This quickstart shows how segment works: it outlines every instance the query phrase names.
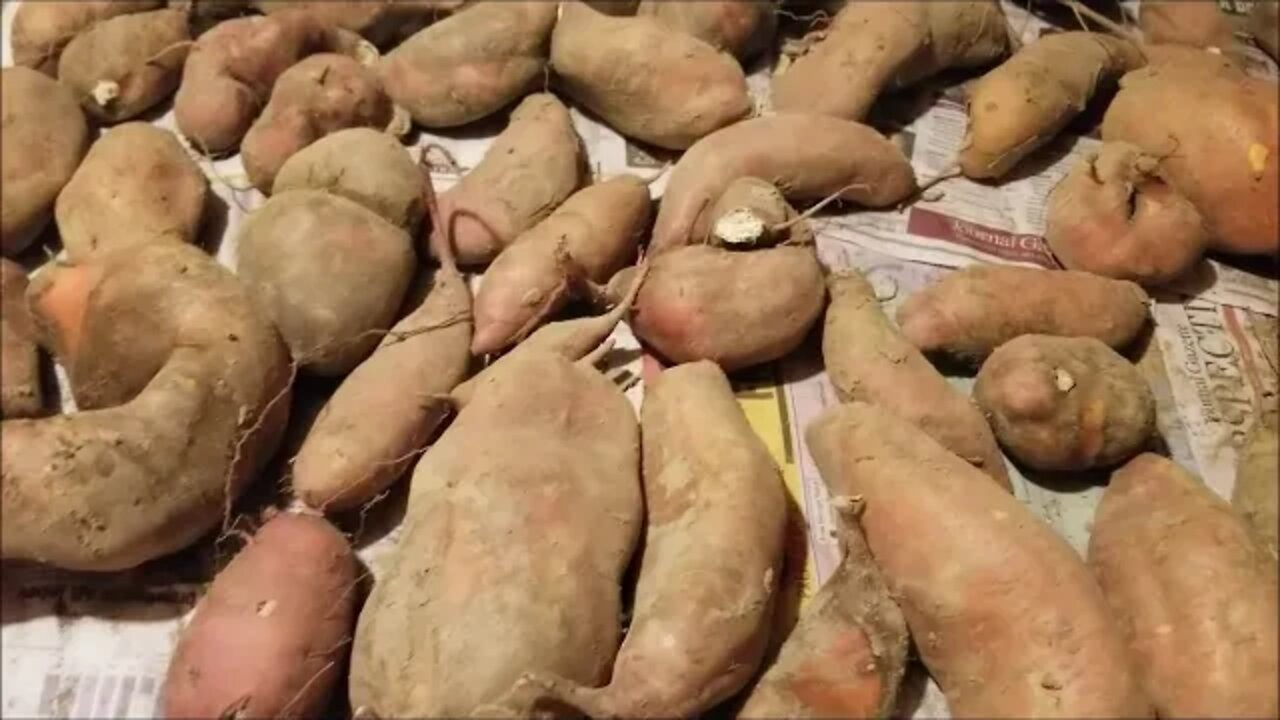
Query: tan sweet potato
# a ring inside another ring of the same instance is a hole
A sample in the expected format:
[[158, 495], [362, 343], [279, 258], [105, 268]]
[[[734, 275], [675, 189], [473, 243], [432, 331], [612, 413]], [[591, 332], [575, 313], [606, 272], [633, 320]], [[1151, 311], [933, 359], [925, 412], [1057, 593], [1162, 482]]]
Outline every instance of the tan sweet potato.
[[409, 234], [364, 207], [341, 196], [310, 190], [298, 190], [274, 195], [246, 219], [238, 235], [239, 254], [237, 272], [255, 303], [275, 321], [298, 366], [320, 375], [339, 376], [350, 371], [373, 350], [393, 322], [407, 290], [416, 262]]
[[1009, 266], [975, 265], [951, 273], [907, 299], [897, 310], [897, 320], [904, 336], [921, 351], [946, 353], [970, 361], [982, 360], [1001, 344], [1023, 334], [1093, 337], [1116, 349], [1124, 348], [1148, 325], [1148, 294], [1132, 282], [1108, 279], [1082, 272], [1047, 270]]
[[909, 637], [902, 611], [891, 597], [855, 517], [861, 507], [842, 498], [833, 501], [838, 515], [837, 537], [843, 554], [841, 564], [806, 606], [795, 627], [780, 649], [779, 655], [750, 692], [737, 718], [888, 718], [893, 712], [906, 666]]
[[643, 513], [639, 482], [639, 434], [634, 412], [618, 388], [590, 367], [546, 353], [516, 353], [484, 374], [468, 404], [415, 468], [401, 540], [360, 615], [354, 644], [349, 697], [357, 715], [370, 711], [377, 717], [462, 717], [501, 698], [525, 672], [552, 673], [586, 686], [605, 683], [619, 643], [620, 581], [641, 529]]
[[652, 214], [648, 186], [634, 176], [622, 175], [591, 185], [571, 196], [547, 218], [524, 233], [498, 255], [485, 273], [475, 300], [475, 333], [470, 349], [478, 356], [503, 350], [519, 342], [566, 305], [571, 298], [582, 295], [586, 283], [604, 283], [635, 257]]
[[733, 57], [694, 37], [671, 29], [651, 17], [617, 17], [605, 15], [576, 0], [563, 3], [551, 40], [551, 63], [565, 92], [623, 135], [664, 148], [684, 150], [705, 136], [748, 115], [753, 110], [743, 71]]
[[1144, 453], [1114, 473], [1097, 509], [1087, 555], [1135, 658], [1138, 671], [1160, 717], [1271, 717], [1280, 712], [1280, 694], [1276, 691], [1278, 619], [1276, 560], [1252, 542], [1247, 529], [1226, 503], [1192, 475], [1166, 458]]
[[1145, 41], [1149, 43], [1172, 43], [1230, 51], [1236, 43], [1230, 21], [1216, 0], [1144, 0], [1139, 4], [1138, 21]]
[[51, 77], [56, 76], [60, 56], [64, 48], [78, 34], [98, 22], [121, 15], [157, 9], [164, 6], [164, 0], [81, 0], [77, 2], [21, 2], [14, 14], [10, 41], [15, 65], [33, 68]]
[[525, 682], [547, 686], [546, 694], [596, 717], [696, 717], [739, 691], [759, 667], [765, 649], [782, 559], [786, 511], [781, 472], [745, 417], [722, 370], [708, 361], [666, 369], [646, 390], [641, 421], [644, 444], [644, 481], [647, 527], [630, 626], [616, 660], [609, 685], [592, 689], [559, 678], [525, 678]]
[[1278, 508], [1280, 492], [1280, 443], [1275, 416], [1258, 415], [1255, 419], [1243, 445], [1239, 447], [1235, 482], [1231, 499], [1232, 506], [1245, 520], [1258, 543], [1275, 559], [1278, 545], [1277, 535], [1280, 531]]
[[773, 0], [645, 0], [639, 4], [636, 14], [651, 17], [670, 28], [693, 36], [744, 61], [750, 60], [768, 48], [773, 41], [777, 26], [777, 9]]
[[861, 520], [867, 542], [893, 597], [898, 601], [924, 664], [943, 692], [952, 717], [1150, 717], [1151, 711], [1122, 636], [1092, 575], [1072, 548], [1018, 500], [913, 425], [876, 406], [856, 402], [831, 408], [806, 429], [807, 444], [833, 495], [859, 495], [866, 505]]
[[95, 24], [78, 35], [65, 47], [58, 64], [58, 79], [73, 90], [87, 113], [103, 122], [118, 122], [132, 118], [151, 108], [172, 94], [178, 86], [182, 69], [191, 45], [187, 14], [180, 10], [169, 9], [121, 15]]
[[1011, 488], [1005, 464], [989, 425], [971, 399], [952, 386], [915, 347], [900, 334], [881, 310], [871, 283], [858, 271], [829, 274], [827, 281], [830, 302], [826, 313], [822, 344], [824, 366], [840, 400], [870, 402], [886, 407], [924, 431], [946, 448], [984, 472], [1007, 489]]
[[1051, 249], [1064, 267], [1113, 278], [1131, 280], [1144, 285], [1160, 285], [1184, 275], [1200, 260], [1209, 242], [1208, 232], [1196, 208], [1155, 174], [1159, 161], [1127, 143], [1105, 143], [1099, 151], [1083, 160], [1049, 193], [1045, 237]]
[[820, 317], [826, 297], [822, 271], [812, 247], [782, 246], [739, 252], [703, 245], [693, 245], [664, 253], [651, 260], [649, 275], [640, 290], [630, 322], [636, 336], [673, 363], [710, 359], [729, 372], [780, 358], [797, 348]]
[[356, 598], [356, 559], [344, 535], [322, 518], [283, 512], [270, 519], [215, 578], [182, 635], [170, 663], [164, 690], [164, 713], [167, 718], [234, 717], [311, 718], [323, 713], [335, 683], [339, 680], [353, 630]]
[[197, 248], [179, 243], [161, 243], [96, 255], [81, 265], [54, 264], [35, 276], [28, 293], [35, 317], [68, 376], [80, 412], [33, 420], [5, 420], [0, 428], [0, 468], [4, 477], [0, 558], [38, 560], [63, 568], [98, 571], [121, 570], [184, 548], [218, 525], [227, 509], [275, 451], [288, 418], [291, 374], [286, 349], [272, 324], [253, 307], [237, 277]]
[[788, 200], [815, 200], [838, 194], [840, 198], [873, 208], [894, 205], [916, 191], [913, 170], [900, 150], [872, 128], [853, 122], [820, 115], [780, 114], [743, 121], [707, 136], [684, 153], [671, 172], [655, 223], [649, 252], [656, 254], [687, 244], [707, 234], [711, 219], [707, 211], [735, 180], [748, 175], [772, 181]]
[[454, 217], [453, 233], [458, 262], [465, 266], [486, 265], [521, 234], [545, 218], [580, 186], [584, 179], [585, 152], [572, 124], [568, 109], [550, 93], [537, 93], [526, 98], [512, 111], [507, 127], [494, 140], [481, 162], [439, 198], [441, 214]]
[[64, 248], [72, 261], [87, 258], [97, 253], [158, 243], [191, 243], [196, 241], [205, 210], [208, 193], [208, 180], [171, 131], [140, 122], [132, 122], [110, 129], [92, 146], [80, 167], [57, 198], [55, 213]]
[[378, 71], [388, 95], [407, 110], [416, 122], [431, 129], [461, 126], [492, 114], [539, 86], [544, 80], [551, 29], [556, 20], [556, 4], [531, 0], [482, 0], [410, 37], [379, 61]]
[[28, 282], [26, 271], [21, 265], [0, 257], [0, 417], [7, 418], [31, 417], [44, 414], [44, 394], [41, 381], [40, 356], [34, 327], [25, 299]]
[[[57, 195], [71, 178], [89, 146], [90, 141], [87, 123], [73, 94], [64, 86], [24, 66], [0, 69], [0, 114], [3, 130], [0, 137], [0, 251], [6, 256], [15, 255], [28, 247], [48, 222]], [[21, 8], [45, 3], [24, 3]]]
[[723, 246], [737, 248], [784, 243], [795, 244], [812, 244], [813, 232], [807, 220], [801, 218], [775, 185], [763, 179], [752, 177], [742, 177], [732, 182], [710, 209], [709, 235], [701, 241]]
[[910, 86], [946, 69], [979, 67], [993, 63], [1006, 54], [1009, 42], [1006, 21], [997, 0], [934, 2], [926, 0], [888, 0], [881, 2], [848, 2], [825, 28], [804, 38], [800, 55], [772, 78], [773, 106], [781, 111], [813, 112], [858, 121], [863, 120], [881, 91]]
[[1045, 36], [1023, 47], [1008, 60], [982, 77], [968, 94], [969, 127], [957, 161], [966, 177], [981, 179], [998, 179], [1054, 137], [1081, 112], [1099, 89], [1115, 83], [1124, 73], [1144, 65], [1145, 58], [1137, 46], [1123, 39], [1092, 32], [1064, 32]]
[[974, 398], [989, 420], [1002, 446], [1017, 460], [1037, 470], [1069, 471], [1111, 466], [1129, 459], [1145, 448], [1155, 434], [1155, 398], [1138, 368], [1099, 340], [1086, 337], [1056, 337], [1044, 335], [1022, 335], [998, 347], [981, 366], [974, 388]]
[[[1155, 173], [1196, 208], [1208, 228], [1212, 248], [1231, 253], [1280, 255], [1280, 173], [1277, 156], [1280, 140], [1280, 93], [1275, 82], [1252, 77], [1232, 63], [1210, 53], [1190, 53], [1177, 62], [1160, 62], [1126, 75], [1103, 120], [1103, 140], [1128, 142], [1159, 161]], [[1212, 108], [1212, 112], [1151, 112], [1159, 107]]]
[[332, 53], [320, 53], [303, 59], [280, 75], [273, 88], [270, 101], [245, 135], [241, 147], [241, 155], [246, 173], [255, 187], [268, 194], [272, 191], [276, 174], [290, 157], [317, 140], [339, 130], [354, 127], [388, 128], [393, 118], [393, 109], [373, 70], [348, 57]]

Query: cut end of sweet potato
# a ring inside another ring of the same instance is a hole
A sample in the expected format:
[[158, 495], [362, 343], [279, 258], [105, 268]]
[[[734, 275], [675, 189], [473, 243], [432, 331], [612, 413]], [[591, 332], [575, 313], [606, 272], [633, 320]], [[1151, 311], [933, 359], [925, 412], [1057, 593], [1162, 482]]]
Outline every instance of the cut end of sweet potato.
[[78, 352], [90, 296], [102, 278], [101, 269], [86, 265], [63, 265], [50, 269], [45, 275], [37, 276], [28, 295], [33, 311], [48, 335], [48, 340], [65, 356], [74, 357]]

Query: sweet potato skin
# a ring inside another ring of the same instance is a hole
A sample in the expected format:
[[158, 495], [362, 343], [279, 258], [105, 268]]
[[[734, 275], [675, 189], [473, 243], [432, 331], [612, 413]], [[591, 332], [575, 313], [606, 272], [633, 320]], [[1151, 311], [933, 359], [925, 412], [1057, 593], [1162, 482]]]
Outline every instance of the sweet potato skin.
[[[3, 117], [3, 132], [0, 136], [0, 233], [0, 252], [7, 256], [16, 254], [27, 248], [47, 223], [58, 194], [71, 178], [89, 146], [90, 140], [87, 123], [74, 96], [66, 87], [24, 66], [0, 69], [0, 113]], [[44, 3], [27, 3], [20, 6], [20, 11], [30, 6], [51, 5]]]
[[866, 505], [861, 521], [871, 551], [894, 598], [898, 600], [923, 662], [940, 686], [954, 717], [1151, 717], [1151, 707], [1132, 668], [1130, 655], [1092, 575], [1074, 550], [1010, 494], [909, 423], [876, 406], [856, 402], [831, 408], [805, 430], [808, 446], [833, 494], [861, 496]]
[[921, 351], [946, 353], [967, 360], [982, 360], [998, 346], [1023, 334], [1095, 337], [1116, 350], [1125, 347], [1148, 325], [1148, 294], [1132, 282], [1108, 279], [1081, 272], [988, 265], [974, 265], [946, 275], [943, 279], [909, 297], [897, 311], [896, 318], [904, 336]]
[[1233, 31], [1227, 17], [1216, 2], [1181, 2], [1166, 0], [1146, 0], [1139, 5], [1138, 20], [1146, 43], [1174, 43], [1230, 51], [1235, 43]]
[[65, 250], [72, 261], [87, 259], [98, 253], [123, 248], [136, 248], [153, 243], [191, 243], [196, 240], [204, 214], [208, 192], [208, 180], [171, 131], [140, 122], [118, 125], [104, 134], [90, 149], [79, 168], [56, 199], [55, 215]]
[[815, 200], [839, 193], [840, 198], [873, 208], [896, 204], [917, 189], [912, 168], [899, 149], [873, 129], [857, 123], [821, 115], [782, 113], [739, 122], [709, 135], [685, 152], [671, 172], [655, 223], [649, 251], [655, 255], [689, 243], [696, 238], [705, 237], [711, 223], [706, 211], [734, 181], [747, 175], [771, 180], [789, 200]]
[[462, 717], [501, 698], [524, 672], [552, 673], [589, 686], [605, 683], [619, 642], [620, 581], [639, 534], [643, 514], [639, 483], [639, 434], [634, 412], [619, 389], [593, 369], [544, 353], [512, 353], [510, 360], [484, 374], [470, 402], [415, 468], [402, 541], [361, 613], [354, 643], [350, 683], [352, 708], [365, 708], [380, 717]]
[[1277, 581], [1275, 560], [1252, 542], [1246, 527], [1223, 500], [1177, 464], [1152, 454], [1139, 455], [1114, 474], [1097, 509], [1089, 544], [1089, 561], [1138, 661], [1136, 665], [1160, 717], [1268, 717], [1280, 712], [1277, 690]]
[[764, 51], [772, 43], [777, 27], [776, 7], [772, 0], [644, 0], [636, 10], [636, 15], [652, 17], [670, 28], [692, 35], [720, 50], [730, 53], [742, 61], [747, 61]]
[[455, 127], [486, 117], [533, 90], [543, 80], [551, 30], [556, 21], [556, 4], [535, 1], [486, 1], [475, 4], [409, 38], [379, 61], [378, 73], [389, 96], [408, 110], [415, 122], [429, 128]]
[[35, 330], [25, 299], [28, 282], [26, 271], [22, 266], [5, 258], [0, 258], [0, 368], [0, 418], [32, 417], [42, 414], [44, 409], [44, 397], [40, 373], [40, 359]]
[[507, 127], [495, 140], [480, 163], [451, 188], [439, 196], [440, 218], [437, 223], [449, 221], [458, 263], [464, 266], [486, 265], [521, 234], [545, 218], [580, 186], [584, 180], [585, 153], [566, 106], [550, 93], [538, 93], [526, 97], [512, 112]]
[[236, 710], [245, 717], [309, 718], [323, 712], [334, 684], [339, 680], [355, 621], [356, 559], [345, 537], [322, 518], [282, 512], [268, 521], [236, 557], [217, 575], [182, 635], [169, 667], [164, 696], [164, 717], [219, 717]]
[[890, 408], [901, 417], [920, 428], [949, 450], [981, 470], [1006, 489], [1011, 487], [1004, 461], [988, 423], [971, 399], [951, 386], [926, 358], [898, 332], [880, 308], [872, 285], [860, 272], [831, 273], [827, 279], [830, 301], [825, 316], [822, 345], [824, 366], [840, 400], [869, 402]]
[[985, 413], [1002, 445], [1020, 462], [1039, 470], [1072, 471], [1117, 465], [1142, 451], [1156, 433], [1155, 399], [1145, 379], [1133, 364], [1096, 339], [1022, 335], [997, 348], [984, 363], [974, 385], [974, 398]]
[[68, 43], [82, 31], [97, 23], [120, 15], [158, 9], [164, 6], [164, 0], [84, 0], [79, 2], [32, 2], [20, 4], [14, 14], [11, 41], [14, 65], [32, 68], [51, 77], [56, 77], [61, 53]]
[[667, 149], [685, 149], [708, 134], [747, 116], [753, 110], [742, 69], [733, 57], [692, 36], [673, 31], [650, 17], [616, 17], [605, 15], [576, 0], [564, 3], [551, 38], [551, 62], [565, 92], [622, 134]]
[[1277, 510], [1280, 480], [1280, 442], [1275, 415], [1259, 414], [1239, 450], [1236, 478], [1231, 499], [1232, 506], [1245, 520], [1260, 546], [1266, 550], [1274, 560], [1277, 555], [1277, 534], [1280, 530]]
[[1124, 73], [1142, 66], [1145, 60], [1138, 48], [1128, 41], [1099, 33], [1081, 32], [1064, 32], [1045, 36], [1025, 46], [1004, 63], [985, 75], [974, 85], [969, 97], [969, 129], [958, 159], [964, 176], [977, 179], [998, 178], [1008, 173], [1023, 159], [1057, 135], [1086, 105], [1102, 84], [1115, 83]]

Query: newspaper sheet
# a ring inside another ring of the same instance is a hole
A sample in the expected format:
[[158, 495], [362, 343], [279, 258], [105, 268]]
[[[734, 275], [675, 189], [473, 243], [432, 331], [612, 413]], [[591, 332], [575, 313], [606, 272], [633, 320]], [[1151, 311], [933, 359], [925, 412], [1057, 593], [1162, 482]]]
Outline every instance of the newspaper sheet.
[[[0, 590], [0, 642], [3, 646], [1, 717], [157, 718], [166, 667], [178, 634], [206, 583], [239, 545], [234, 533], [129, 572], [100, 575], [6, 566]], [[1170, 457], [1201, 475], [1214, 490], [1227, 496], [1233, 483], [1236, 448], [1260, 404], [1277, 393], [1277, 280], [1248, 268], [1208, 259], [1191, 277], [1160, 292], [1153, 304], [1154, 331], [1134, 357], [1156, 394], [1160, 435]], [[997, 187], [957, 178], [946, 180], [907, 210], [826, 215], [816, 220], [819, 256], [832, 269], [856, 267], [867, 273], [889, 313], [906, 296], [958, 267], [981, 261], [1056, 268], [1043, 236], [1045, 196], [1071, 164], [1098, 145], [1088, 132], [1061, 136], [1012, 181]], [[736, 376], [734, 386], [746, 415], [779, 464], [793, 505], [780, 614], [794, 616], [840, 561], [825, 489], [804, 442], [803, 427], [837, 399], [824, 373], [817, 343], [811, 342], [785, 360]], [[890, 98], [877, 109], [876, 125], [892, 129], [923, 180], [949, 173], [965, 127], [962, 86], [932, 87]], [[1104, 476], [1028, 477], [1010, 463], [1015, 494], [1083, 553]], [[235, 236], [241, 222], [264, 198], [250, 188], [237, 157], [213, 162], [201, 160], [224, 207], [205, 240], [225, 265], [236, 266]], [[480, 160], [503, 120], [495, 119], [447, 136], [419, 134], [413, 152], [423, 152], [440, 190], [449, 186]], [[598, 176], [629, 172], [651, 176], [664, 172], [675, 157], [648, 153], [575, 109], [574, 120]], [[396, 545], [406, 482], [381, 501], [343, 523], [375, 580]], [[614, 376], [629, 381], [628, 397], [639, 407], [645, 379], [660, 369], [623, 326], [619, 328]], [[904, 686], [900, 717], [947, 717], [946, 705], [936, 687], [917, 666]], [[281, 458], [290, 458], [331, 387], [309, 382], [298, 390], [298, 406]], [[287, 496], [287, 464], [280, 460], [240, 505], [243, 519]], [[1048, 30], [1046, 24], [1006, 2], [1010, 23], [1026, 41]], [[748, 79], [761, 111], [767, 111], [768, 68], [757, 68]], [[16, 1], [4, 0], [4, 65], [10, 64], [8, 36]], [[1275, 66], [1256, 59], [1252, 71], [1275, 77]], [[953, 376], [950, 381], [968, 393], [973, 378]], [[337, 698], [332, 715], [343, 717], [345, 700]], [[663, 191], [665, 175], [652, 184], [655, 197]], [[155, 122], [173, 129], [172, 112]]]

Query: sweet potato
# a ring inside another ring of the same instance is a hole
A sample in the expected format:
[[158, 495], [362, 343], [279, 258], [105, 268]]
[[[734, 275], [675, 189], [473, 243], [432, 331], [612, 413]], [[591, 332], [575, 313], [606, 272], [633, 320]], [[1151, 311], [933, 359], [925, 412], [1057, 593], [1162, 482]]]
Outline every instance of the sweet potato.
[[[0, 136], [0, 251], [6, 256], [17, 254], [30, 245], [49, 220], [56, 197], [72, 176], [88, 148], [90, 140], [87, 123], [74, 95], [64, 86], [24, 66], [0, 69], [0, 113], [3, 130]], [[45, 3], [24, 3], [21, 8]]]
[[41, 380], [40, 356], [34, 327], [25, 299], [28, 282], [25, 268], [12, 261], [0, 257], [0, 417], [7, 418], [31, 417], [43, 414], [44, 396]]
[[468, 404], [415, 468], [401, 540], [359, 617], [349, 683], [351, 703], [358, 715], [369, 711], [378, 717], [463, 717], [502, 698], [524, 672], [552, 673], [586, 686], [605, 683], [619, 643], [620, 581], [639, 534], [643, 513], [638, 474], [640, 439], [634, 412], [618, 388], [590, 367], [544, 353], [518, 353], [483, 376]]
[[220, 523], [227, 508], [274, 453], [288, 418], [291, 374], [287, 352], [271, 322], [253, 307], [237, 277], [197, 248], [179, 243], [161, 243], [94, 255], [88, 264], [50, 266], [35, 277], [27, 294], [37, 321], [69, 377], [79, 412], [34, 420], [5, 420], [0, 428], [0, 468], [4, 477], [0, 558], [39, 560], [62, 568], [99, 571], [121, 570], [186, 547]]
[[773, 663], [751, 691], [737, 718], [890, 718], [906, 666], [909, 637], [902, 611], [892, 598], [870, 552], [856, 516], [861, 507], [842, 497], [833, 502], [839, 516], [836, 532], [843, 556], [841, 564], [807, 605]]
[[904, 337], [922, 351], [947, 353], [963, 360], [980, 361], [1002, 344], [1024, 334], [1093, 337], [1116, 349], [1124, 348], [1148, 325], [1148, 294], [1132, 282], [1104, 278], [1082, 272], [1047, 270], [1009, 266], [975, 265], [951, 273], [907, 299], [897, 310], [897, 320]]
[[64, 49], [58, 65], [58, 79], [74, 91], [86, 112], [100, 121], [112, 123], [130, 119], [153, 107], [172, 94], [178, 85], [191, 44], [187, 14], [180, 10], [169, 9], [122, 15], [100, 22], [76, 36]]
[[1095, 93], [1119, 80], [1121, 75], [1144, 64], [1145, 58], [1137, 46], [1123, 39], [1092, 32], [1064, 32], [1045, 36], [1025, 46], [1009, 59], [976, 82], [968, 97], [969, 127], [957, 160], [964, 175], [977, 179], [1000, 178], [1055, 136], [1084, 109]]
[[604, 283], [634, 258], [652, 215], [648, 186], [634, 176], [622, 175], [592, 185], [572, 195], [548, 217], [520, 236], [514, 243], [502, 251], [487, 270], [475, 299], [475, 333], [470, 349], [477, 356], [500, 351], [519, 342], [577, 295], [582, 296], [585, 283]]
[[820, 317], [826, 297], [821, 267], [811, 247], [784, 246], [739, 252], [695, 244], [653, 257], [648, 277], [641, 288], [630, 323], [635, 335], [673, 363], [708, 359], [731, 371], [781, 358], [797, 347]]
[[881, 310], [871, 283], [857, 271], [829, 274], [827, 281], [830, 302], [826, 313], [822, 344], [824, 366], [838, 397], [844, 402], [856, 401], [871, 402], [890, 409], [904, 419], [920, 428], [953, 453], [982, 470], [1007, 489], [1011, 487], [1004, 461], [990, 427], [970, 398], [953, 387], [916, 348], [901, 335]]
[[200, 150], [207, 153], [219, 153], [234, 150], [266, 103], [278, 77], [301, 58], [316, 52], [346, 52], [348, 39], [332, 27], [325, 26], [308, 13], [294, 12], [232, 19], [222, 22], [197, 39], [186, 62], [174, 106], [177, 127]]
[[867, 542], [893, 597], [898, 601], [924, 664], [943, 692], [952, 717], [1148, 717], [1152, 714], [1120, 632], [1092, 575], [1072, 548], [1018, 500], [913, 425], [876, 406], [856, 402], [829, 409], [805, 430], [808, 446], [832, 494], [861, 496], [865, 506], [861, 519]]
[[356, 559], [344, 535], [322, 518], [283, 512], [270, 519], [215, 578], [183, 632], [170, 663], [164, 690], [164, 713], [167, 718], [232, 717], [313, 718], [321, 714], [340, 675], [355, 621]]
[[1280, 696], [1274, 681], [1280, 669], [1277, 658], [1278, 617], [1276, 560], [1254, 544], [1244, 523], [1232, 513], [1229, 505], [1188, 472], [1166, 458], [1144, 453], [1113, 474], [1095, 515], [1088, 551], [1089, 561], [1137, 660], [1136, 667], [1160, 717], [1271, 717], [1280, 712]]
[[858, 121], [863, 120], [881, 91], [910, 86], [946, 69], [978, 67], [992, 64], [1008, 52], [1008, 31], [1003, 13], [997, 0], [972, 0], [944, 2], [894, 0], [890, 1], [849, 3], [835, 15], [829, 26], [805, 38], [802, 53], [772, 79], [773, 106], [781, 111], [813, 112]]
[[531, 0], [482, 0], [412, 36], [380, 60], [377, 70], [387, 92], [397, 104], [407, 109], [414, 121], [430, 129], [460, 126], [491, 115], [539, 86], [544, 80], [551, 29], [556, 21], [556, 4]]
[[[1157, 63], [1124, 76], [1120, 90], [1108, 108], [1102, 126], [1103, 140], [1127, 142], [1159, 160], [1155, 173], [1192, 204], [1205, 221], [1213, 249], [1236, 253], [1280, 255], [1280, 188], [1278, 159], [1280, 131], [1280, 93], [1275, 82], [1254, 78], [1230, 62], [1209, 53], [1195, 53], [1177, 62]], [[1152, 107], [1212, 108], [1213, 112], [1184, 112], [1152, 113]]]
[[584, 179], [585, 152], [572, 124], [568, 109], [553, 95], [539, 92], [526, 98], [512, 111], [507, 127], [494, 140], [479, 164], [439, 198], [442, 216], [454, 216], [453, 232], [457, 261], [464, 266], [486, 265], [521, 234], [542, 220], [582, 184]]
[[1063, 267], [1118, 279], [1132, 280], [1144, 285], [1159, 285], [1182, 276], [1200, 260], [1209, 242], [1208, 233], [1196, 208], [1155, 174], [1159, 161], [1126, 143], [1105, 143], [1098, 152], [1082, 160], [1049, 194], [1045, 238]]
[[302, 11], [313, 15], [324, 24], [343, 28], [360, 34], [378, 47], [394, 46], [429, 24], [446, 16], [463, 4], [463, 0], [256, 0], [253, 6], [269, 15], [281, 12]]
[[710, 133], [745, 117], [753, 110], [743, 71], [734, 59], [695, 37], [672, 30], [650, 17], [616, 17], [605, 15], [576, 0], [564, 1], [551, 39], [551, 63], [565, 92], [623, 135], [664, 148], [683, 150]]
[[276, 174], [291, 156], [322, 137], [342, 129], [357, 127], [388, 128], [393, 118], [393, 109], [373, 70], [346, 56], [330, 53], [320, 53], [303, 59], [280, 75], [273, 88], [270, 100], [261, 114], [243, 137], [241, 155], [246, 173], [255, 187], [268, 194], [272, 191]]
[[82, 0], [77, 2], [24, 2], [19, 4], [14, 14], [10, 40], [14, 64], [34, 69], [51, 77], [56, 76], [61, 53], [68, 43], [81, 32], [101, 21], [120, 15], [158, 9], [165, 5], [164, 0]]
[[607, 687], [590, 689], [559, 678], [526, 678], [526, 682], [547, 685], [547, 694], [594, 717], [696, 717], [739, 691], [759, 667], [765, 649], [781, 565], [787, 506], [780, 471], [745, 417], [722, 370], [706, 361], [667, 369], [647, 388], [641, 418], [647, 527], [630, 626]]
[[1246, 27], [1259, 47], [1274, 59], [1280, 58], [1280, 4], [1273, 2], [1255, 2], [1246, 21]]
[[372, 351], [393, 321], [408, 288], [416, 262], [409, 234], [362, 206], [341, 196], [310, 190], [297, 190], [275, 195], [247, 218], [238, 235], [239, 260], [236, 270], [254, 301], [274, 320], [298, 365], [318, 375], [339, 376], [349, 372]]
[[352, 128], [337, 131], [318, 140], [290, 157], [276, 174], [272, 191], [277, 194], [304, 189], [318, 190], [344, 197], [368, 208], [389, 222], [412, 233], [420, 226], [426, 212], [422, 191], [422, 173], [402, 144], [389, 134], [367, 128]]
[[1144, 0], [1139, 4], [1138, 21], [1146, 43], [1164, 43], [1181, 44], [1230, 51], [1236, 43], [1230, 21], [1216, 0], [1187, 2], [1182, 0]]
[[1017, 460], [1037, 470], [1070, 471], [1117, 465], [1142, 451], [1155, 434], [1155, 398], [1138, 368], [1099, 340], [1086, 337], [1057, 337], [1042, 335], [1022, 335], [998, 347], [981, 366], [974, 388], [974, 398], [989, 419], [1002, 446]]
[[812, 244], [813, 232], [807, 221], [799, 216], [775, 185], [761, 178], [743, 177], [732, 182], [711, 207], [709, 233], [702, 241], [723, 246], [740, 248], [758, 245], [793, 244]]
[[80, 167], [57, 198], [55, 213], [64, 248], [72, 261], [88, 258], [96, 253], [157, 243], [192, 243], [197, 239], [209, 194], [208, 180], [171, 131], [140, 122], [130, 122], [109, 130], [92, 146]]
[[780, 114], [743, 121], [707, 136], [684, 153], [671, 172], [655, 223], [649, 252], [656, 254], [687, 244], [707, 235], [710, 219], [706, 212], [734, 181], [747, 175], [771, 180], [788, 200], [814, 200], [833, 195], [870, 207], [886, 207], [899, 202], [917, 190], [913, 170], [900, 150], [876, 131], [861, 124], [820, 115]]
[[1269, 553], [1273, 560], [1277, 557], [1277, 534], [1280, 530], [1278, 510], [1280, 490], [1280, 440], [1275, 416], [1258, 415], [1255, 420], [1242, 445], [1239, 449], [1235, 482], [1231, 499], [1232, 506], [1245, 520], [1259, 545]]
[[744, 61], [750, 60], [768, 48], [773, 41], [777, 26], [776, 6], [773, 0], [645, 0], [639, 4], [636, 15], [652, 17], [667, 27], [693, 36]]

